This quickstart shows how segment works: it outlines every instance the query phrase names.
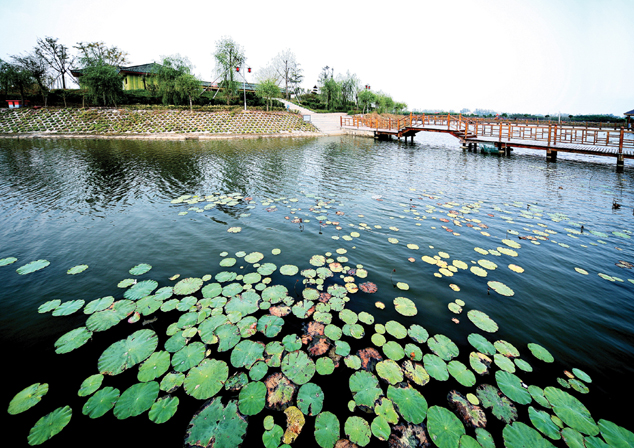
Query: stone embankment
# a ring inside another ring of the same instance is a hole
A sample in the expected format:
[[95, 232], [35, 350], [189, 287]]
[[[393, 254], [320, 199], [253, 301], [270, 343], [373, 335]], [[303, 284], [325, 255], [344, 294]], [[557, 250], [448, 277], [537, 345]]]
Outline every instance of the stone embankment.
[[285, 112], [237, 111], [206, 112], [200, 111], [98, 109], [7, 109], [0, 111], [0, 137], [19, 138], [61, 137], [179, 139], [232, 138], [295, 136], [310, 136], [323, 135], [310, 123], [304, 122], [301, 115]]

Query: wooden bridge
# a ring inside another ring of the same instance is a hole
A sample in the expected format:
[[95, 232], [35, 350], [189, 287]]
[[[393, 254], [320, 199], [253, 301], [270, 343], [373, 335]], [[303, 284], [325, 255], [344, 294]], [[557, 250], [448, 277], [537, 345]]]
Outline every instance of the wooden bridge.
[[502, 153], [508, 155], [513, 148], [528, 148], [546, 151], [547, 161], [556, 162], [558, 152], [565, 152], [615, 157], [617, 161], [617, 171], [622, 172], [625, 158], [634, 159], [634, 131], [616, 127], [612, 124], [588, 123], [577, 125], [570, 123], [495, 120], [451, 115], [411, 114], [397, 119], [388, 117], [359, 115], [350, 117], [341, 117], [340, 122], [341, 129], [353, 129], [373, 131], [376, 138], [385, 138], [391, 136], [411, 138], [412, 142], [415, 134], [422, 131], [448, 133], [459, 139], [465, 148], [477, 150], [477, 143], [493, 144]]

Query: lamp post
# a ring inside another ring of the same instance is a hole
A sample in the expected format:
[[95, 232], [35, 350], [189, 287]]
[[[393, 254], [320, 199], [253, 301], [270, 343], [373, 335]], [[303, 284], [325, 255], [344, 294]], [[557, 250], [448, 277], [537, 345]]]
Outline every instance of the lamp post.
[[[246, 80], [245, 76], [240, 73], [241, 66], [236, 66], [236, 72], [240, 74], [243, 78], [243, 83], [244, 103], [244, 109], [245, 113], [247, 109], [246, 100]], [[252, 68], [248, 67], [247, 68], [248, 73], [251, 73], [251, 69]]]
[[[371, 86], [369, 85], [365, 85], [365, 89], [366, 91], [370, 91], [371, 90]], [[364, 115], [365, 113], [365, 104], [364, 106]]]

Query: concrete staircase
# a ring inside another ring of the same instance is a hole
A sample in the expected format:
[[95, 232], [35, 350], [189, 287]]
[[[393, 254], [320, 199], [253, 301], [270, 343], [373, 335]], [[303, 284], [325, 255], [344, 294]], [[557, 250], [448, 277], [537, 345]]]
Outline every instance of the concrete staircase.
[[282, 99], [277, 99], [291, 110], [299, 110], [304, 115], [311, 115], [311, 121], [318, 130], [324, 134], [329, 135], [341, 135], [345, 133], [340, 126], [340, 117], [348, 115], [344, 113], [316, 113], [300, 106], [298, 106]]

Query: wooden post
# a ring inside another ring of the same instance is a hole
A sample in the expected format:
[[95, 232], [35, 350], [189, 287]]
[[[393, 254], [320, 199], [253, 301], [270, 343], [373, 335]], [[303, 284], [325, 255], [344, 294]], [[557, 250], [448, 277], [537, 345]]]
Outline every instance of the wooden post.
[[511, 137], [511, 125], [509, 121], [508, 126], [508, 141], [510, 141]]
[[557, 140], [557, 130], [558, 128], [556, 124], [554, 126], [554, 134], [553, 145], [556, 146]]
[[502, 131], [502, 124], [500, 123], [498, 123], [499, 129], [499, 140], [501, 143]]
[[551, 139], [551, 126], [549, 123], [548, 132], [548, 147], [550, 147]]
[[448, 131], [450, 128], [450, 123], [451, 119], [450, 118], [450, 114], [447, 114], [447, 121]]
[[622, 154], [623, 150], [624, 134], [624, 128], [622, 127], [620, 128], [619, 147], [619, 154]]

